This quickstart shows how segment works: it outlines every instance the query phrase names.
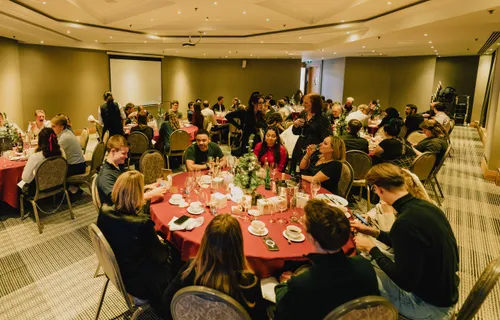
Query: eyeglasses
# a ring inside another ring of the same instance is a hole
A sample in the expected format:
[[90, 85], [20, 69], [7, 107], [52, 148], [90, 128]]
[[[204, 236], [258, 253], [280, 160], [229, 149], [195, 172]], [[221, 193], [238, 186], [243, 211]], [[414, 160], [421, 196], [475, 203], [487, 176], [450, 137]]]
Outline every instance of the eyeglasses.
[[376, 186], [374, 185], [371, 186], [371, 191], [375, 193], [376, 191]]

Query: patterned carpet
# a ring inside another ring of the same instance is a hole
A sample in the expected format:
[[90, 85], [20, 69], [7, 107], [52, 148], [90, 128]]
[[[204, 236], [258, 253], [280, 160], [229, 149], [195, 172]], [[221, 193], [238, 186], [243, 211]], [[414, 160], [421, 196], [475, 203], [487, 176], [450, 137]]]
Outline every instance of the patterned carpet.
[[[88, 234], [87, 226], [96, 220], [96, 214], [89, 196], [85, 196], [74, 203], [75, 220], [71, 220], [65, 205], [54, 214], [41, 217], [45, 230], [40, 236], [32, 215], [21, 222], [18, 214], [0, 213], [0, 319], [93, 319], [105, 277], [92, 278], [97, 262]], [[480, 163], [484, 148], [475, 129], [456, 127], [452, 139], [454, 148], [452, 158], [448, 159], [439, 177], [445, 196], [443, 207], [452, 225], [459, 244], [461, 264], [460, 269], [460, 305], [487, 264], [500, 255], [500, 189], [493, 184], [482, 179]], [[100, 319], [126, 319], [126, 306], [118, 293], [111, 284], [106, 295]], [[500, 319], [500, 286], [497, 286], [485, 303], [476, 318], [481, 319]], [[42, 206], [45, 211], [52, 211], [52, 200]], [[153, 313], [149, 312], [141, 319], [157, 319]]]

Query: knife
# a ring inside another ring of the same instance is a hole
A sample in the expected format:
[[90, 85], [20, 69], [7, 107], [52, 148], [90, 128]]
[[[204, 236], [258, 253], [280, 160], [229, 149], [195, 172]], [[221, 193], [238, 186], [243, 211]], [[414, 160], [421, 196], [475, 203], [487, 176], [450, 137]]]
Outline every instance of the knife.
[[335, 205], [342, 205], [335, 199], [330, 198], [330, 195], [328, 194], [324, 194], [327, 198], [329, 200]]

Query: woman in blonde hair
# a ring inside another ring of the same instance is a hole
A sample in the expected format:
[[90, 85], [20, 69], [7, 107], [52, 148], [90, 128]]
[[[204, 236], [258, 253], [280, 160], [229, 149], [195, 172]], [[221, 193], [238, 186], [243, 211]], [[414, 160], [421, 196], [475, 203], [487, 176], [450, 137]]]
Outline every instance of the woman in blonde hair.
[[338, 184], [340, 180], [342, 165], [342, 161], [345, 161], [346, 152], [346, 148], [343, 140], [338, 137], [332, 135], [325, 138], [322, 143], [319, 144], [319, 150], [316, 145], [309, 145], [306, 150], [306, 152], [300, 162], [300, 169], [305, 171], [305, 175], [302, 175], [302, 179], [306, 181], [311, 182], [313, 179], [321, 182], [322, 187], [335, 194], [338, 194]]
[[165, 306], [169, 306], [172, 299], [176, 292], [184, 287], [194, 285], [204, 286], [217, 290], [230, 296], [240, 303], [247, 311], [252, 319], [265, 319], [265, 303], [262, 297], [260, 281], [250, 268], [244, 255], [243, 246], [243, 238], [241, 228], [237, 219], [228, 214], [222, 214], [215, 217], [207, 226], [200, 247], [196, 256], [188, 261], [165, 292], [163, 301]]
[[163, 314], [168, 307], [162, 305], [161, 300], [163, 294], [175, 274], [179, 255], [173, 247], [163, 244], [159, 239], [155, 231], [153, 223], [149, 216], [142, 212], [144, 201], [144, 179], [142, 174], [137, 171], [133, 170], [124, 173], [119, 176], [113, 188], [112, 195], [113, 206], [103, 205], [98, 216], [97, 225], [100, 229], [109, 243], [115, 255], [127, 292], [136, 297], [148, 300], [158, 314]]
[[424, 152], [430, 152], [436, 154], [436, 166], [441, 162], [448, 147], [448, 135], [446, 130], [441, 123], [433, 119], [429, 119], [424, 121], [420, 126], [426, 136], [426, 138], [421, 141], [417, 144], [413, 146], [413, 149], [418, 156]]

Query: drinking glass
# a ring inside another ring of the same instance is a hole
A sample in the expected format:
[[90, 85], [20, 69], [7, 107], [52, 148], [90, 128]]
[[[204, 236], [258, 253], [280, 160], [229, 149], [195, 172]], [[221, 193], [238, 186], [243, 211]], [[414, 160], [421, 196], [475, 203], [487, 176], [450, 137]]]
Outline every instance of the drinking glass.
[[272, 224], [277, 222], [276, 218], [275, 220], [274, 218], [274, 214], [275, 214], [277, 210], [276, 203], [272, 202], [270, 205], [270, 214], [271, 218], [269, 219], [269, 223], [273, 223]]
[[187, 176], [185, 182], [185, 191], [188, 198], [189, 196], [191, 191], [194, 187], [194, 178], [190, 176]]
[[248, 195], [243, 195], [241, 200], [241, 204], [243, 209], [242, 216], [243, 221], [247, 222], [250, 220], [248, 216], [248, 212], [251, 207], [251, 205], [252, 197]]
[[321, 187], [321, 183], [320, 181], [316, 179], [312, 179], [311, 184], [311, 196], [313, 200], [316, 196]]
[[[287, 205], [286, 201], [280, 201], [278, 204], [278, 208], [281, 214], [283, 214], [284, 210], [285, 212], [287, 208]], [[281, 217], [276, 221], [280, 224], [287, 224], [288, 222], [287, 220], [282, 217]]]
[[275, 176], [277, 172], [277, 167], [276, 163], [272, 162], [273, 163], [269, 163], [270, 168], [271, 172], [272, 180], [275, 181]]

